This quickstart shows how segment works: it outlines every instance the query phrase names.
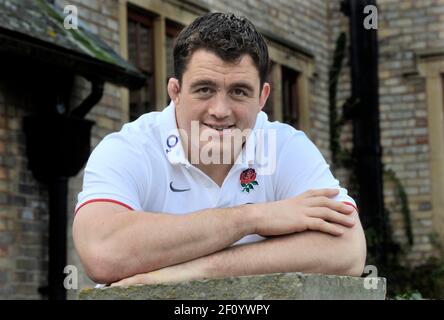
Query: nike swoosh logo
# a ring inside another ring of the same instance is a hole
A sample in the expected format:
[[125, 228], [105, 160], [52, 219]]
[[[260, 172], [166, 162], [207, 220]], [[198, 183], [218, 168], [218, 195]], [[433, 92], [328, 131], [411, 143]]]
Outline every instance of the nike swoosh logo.
[[171, 181], [169, 186], [170, 186], [171, 191], [176, 192], [183, 192], [191, 190], [190, 188], [184, 189], [180, 189], [174, 188], [172, 184], [174, 183]]

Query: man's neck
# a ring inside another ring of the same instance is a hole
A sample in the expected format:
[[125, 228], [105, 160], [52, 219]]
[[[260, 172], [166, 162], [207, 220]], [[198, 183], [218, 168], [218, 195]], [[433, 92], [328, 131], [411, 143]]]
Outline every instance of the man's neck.
[[[201, 158], [199, 163], [193, 165], [203, 172], [214, 181], [217, 185], [222, 186], [224, 181], [234, 164], [236, 159], [242, 151], [242, 149], [238, 150], [232, 150], [231, 157], [230, 161], [224, 162], [223, 156], [217, 157], [219, 159], [218, 163], [206, 163]], [[190, 155], [188, 155], [188, 159], [190, 159]]]
[[237, 150], [232, 150], [231, 155], [231, 163], [224, 163], [223, 160], [224, 160], [221, 154], [219, 164], [215, 163], [205, 164], [205, 162], [200, 159], [198, 164], [194, 163], [190, 160], [192, 159], [191, 154], [191, 148], [187, 146], [189, 146], [189, 142], [185, 138], [181, 136], [183, 147], [187, 156], [188, 161], [203, 172], [209, 177], [217, 184], [221, 186], [239, 155], [241, 154], [242, 150], [245, 145], [245, 140], [242, 144], [241, 148]]
[[220, 187], [221, 187], [224, 181], [227, 176], [233, 165], [234, 164], [211, 164], [207, 165], [201, 164], [197, 164], [196, 167], [198, 168], [214, 181]]

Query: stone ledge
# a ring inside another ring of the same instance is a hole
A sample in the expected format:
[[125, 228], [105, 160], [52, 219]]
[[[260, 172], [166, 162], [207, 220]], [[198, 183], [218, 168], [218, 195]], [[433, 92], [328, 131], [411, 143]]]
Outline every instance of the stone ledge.
[[315, 299], [328, 300], [384, 300], [386, 293], [386, 278], [374, 278], [367, 282], [376, 284], [374, 289], [368, 289], [364, 288], [365, 278], [355, 277], [292, 273], [276, 273], [274, 274], [236, 277], [215, 279], [197, 280], [187, 282], [151, 285], [141, 285], [125, 287], [108, 287], [97, 289], [85, 289], [80, 292], [79, 299], [84, 300], [159, 300], [197, 300], [201, 299], [210, 300], [272, 300], [276, 299], [283, 300], [311, 300]]

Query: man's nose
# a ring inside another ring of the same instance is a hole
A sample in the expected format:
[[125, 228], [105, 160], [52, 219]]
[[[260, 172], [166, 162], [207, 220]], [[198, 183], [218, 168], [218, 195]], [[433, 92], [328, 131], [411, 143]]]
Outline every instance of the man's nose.
[[221, 97], [217, 97], [217, 98], [213, 100], [210, 107], [209, 108], [209, 114], [217, 118], [225, 118], [231, 115], [232, 110], [230, 105], [228, 101], [225, 99]]

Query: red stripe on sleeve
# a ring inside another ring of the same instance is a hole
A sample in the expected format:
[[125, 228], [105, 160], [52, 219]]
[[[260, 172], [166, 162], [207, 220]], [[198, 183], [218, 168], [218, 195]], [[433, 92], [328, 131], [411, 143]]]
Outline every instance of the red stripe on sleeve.
[[112, 199], [100, 198], [99, 199], [95, 199], [89, 200], [80, 205], [75, 212], [75, 216], [76, 215], [80, 208], [81, 208], [87, 204], [94, 202], [109, 202], [113, 203], [118, 204], [130, 210], [134, 211], [134, 209], [128, 205], [118, 201]]

